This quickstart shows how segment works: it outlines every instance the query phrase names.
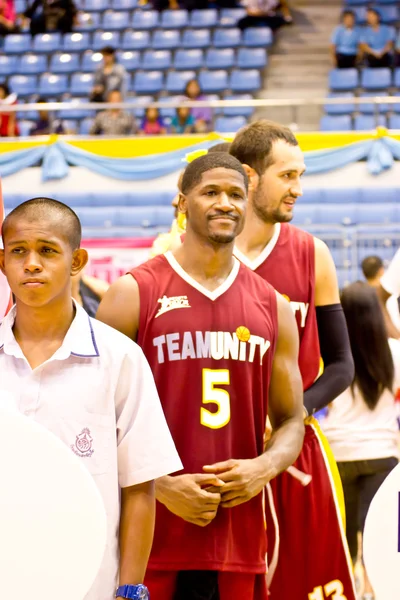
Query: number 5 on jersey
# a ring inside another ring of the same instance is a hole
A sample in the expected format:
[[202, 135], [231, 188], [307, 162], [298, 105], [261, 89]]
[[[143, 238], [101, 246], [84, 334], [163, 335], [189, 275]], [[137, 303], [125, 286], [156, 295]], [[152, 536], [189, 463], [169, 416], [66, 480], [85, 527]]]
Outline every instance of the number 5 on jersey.
[[200, 412], [200, 421], [203, 426], [213, 429], [218, 429], [223, 427], [229, 423], [231, 414], [230, 409], [230, 396], [228, 391], [217, 387], [218, 385], [230, 385], [230, 374], [228, 369], [212, 370], [214, 369], [202, 369], [202, 404], [216, 404], [217, 410], [213, 412], [202, 406]]

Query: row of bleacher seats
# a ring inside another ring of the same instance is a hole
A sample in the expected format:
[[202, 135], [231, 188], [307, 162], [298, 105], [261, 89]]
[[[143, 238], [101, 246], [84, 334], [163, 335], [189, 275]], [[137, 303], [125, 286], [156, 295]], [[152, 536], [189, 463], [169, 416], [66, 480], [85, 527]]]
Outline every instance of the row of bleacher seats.
[[[398, 6], [394, 4], [390, 5], [382, 5], [378, 7], [378, 11], [380, 15], [382, 24], [386, 24], [391, 25], [397, 24], [400, 19], [400, 10]], [[363, 0], [362, 5], [354, 5], [350, 7], [345, 7], [351, 9], [355, 15], [357, 25], [363, 25], [366, 23], [366, 19], [367, 9], [372, 5]]]
[[357, 69], [352, 68], [348, 69], [334, 69], [329, 72], [329, 86], [331, 91], [345, 91], [356, 90], [360, 88], [367, 90], [386, 90], [389, 88], [400, 88], [400, 69], [396, 68], [393, 72], [390, 68], [365, 68], [359, 73]]
[[[386, 114], [390, 112], [395, 113], [400, 113], [400, 92], [398, 92], [393, 95], [387, 95], [391, 98], [399, 98], [399, 101], [393, 103], [383, 102], [376, 104], [369, 102], [357, 104], [353, 103], [333, 104], [326, 104], [324, 108], [326, 114], [331, 115], [344, 115], [348, 114], [352, 115], [357, 112], [362, 114], [369, 115], [378, 113], [382, 114]], [[345, 92], [341, 93], [332, 93], [328, 94], [328, 98], [341, 99], [354, 99], [358, 98], [363, 99], [373, 98], [377, 96], [376, 92], [363, 93], [357, 96], [351, 92]], [[386, 93], [380, 94], [386, 96]]]
[[[382, 7], [386, 5], [397, 5], [399, 4], [399, 0], [374, 0], [374, 6]], [[345, 0], [345, 5], [350, 6], [356, 6], [360, 5], [367, 4], [366, 0]]]
[[341, 115], [337, 116], [325, 115], [320, 119], [320, 131], [370, 131], [376, 129], [376, 127], [382, 127], [390, 129], [400, 129], [400, 115], [391, 115], [387, 118], [383, 115], [379, 115], [377, 118], [372, 115], [355, 115], [354, 117], [351, 115]]

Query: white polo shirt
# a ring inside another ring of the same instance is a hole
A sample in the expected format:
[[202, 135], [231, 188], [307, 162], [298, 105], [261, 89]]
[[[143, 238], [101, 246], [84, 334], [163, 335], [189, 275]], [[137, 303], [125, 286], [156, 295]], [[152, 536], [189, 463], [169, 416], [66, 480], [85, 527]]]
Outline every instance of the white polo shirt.
[[395, 254], [388, 268], [385, 272], [380, 281], [383, 288], [390, 294], [395, 296], [396, 298], [400, 296], [400, 248]]
[[180, 470], [182, 466], [164, 416], [149, 365], [138, 345], [114, 329], [89, 317], [82, 307], [76, 305], [76, 315], [61, 346], [49, 360], [32, 370], [14, 336], [12, 329], [15, 317], [15, 306], [0, 324], [0, 398], [13, 398], [19, 411], [47, 428], [60, 438], [81, 460], [93, 477], [102, 495], [107, 513], [108, 527], [107, 547], [100, 572], [85, 600], [112, 600], [116, 588], [118, 572], [118, 535], [120, 512], [120, 488], [142, 483]]

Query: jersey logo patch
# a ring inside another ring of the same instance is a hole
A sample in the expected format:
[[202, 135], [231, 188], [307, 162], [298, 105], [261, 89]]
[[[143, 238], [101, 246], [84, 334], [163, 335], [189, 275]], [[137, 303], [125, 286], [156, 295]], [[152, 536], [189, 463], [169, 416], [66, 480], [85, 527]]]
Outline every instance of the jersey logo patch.
[[186, 308], [190, 308], [190, 305], [187, 296], [182, 296], [168, 297], [164, 295], [162, 298], [158, 299], [158, 301], [161, 305], [155, 317], [156, 318], [165, 313], [175, 309]]

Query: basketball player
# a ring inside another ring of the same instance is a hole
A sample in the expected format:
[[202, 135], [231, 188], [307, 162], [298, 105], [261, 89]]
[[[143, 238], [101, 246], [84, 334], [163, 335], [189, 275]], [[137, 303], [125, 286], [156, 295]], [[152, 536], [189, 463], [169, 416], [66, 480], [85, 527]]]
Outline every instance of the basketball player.
[[[185, 469], [182, 476], [161, 478], [155, 486], [158, 502], [155, 538], [146, 578], [152, 591], [152, 600], [262, 600], [266, 599], [263, 486], [297, 458], [303, 439], [302, 394], [298, 360], [298, 334], [291, 308], [269, 285], [233, 258], [234, 239], [243, 228], [247, 199], [248, 180], [242, 165], [227, 153], [214, 153], [196, 159], [185, 169], [178, 209], [187, 216], [187, 231], [182, 245], [175, 251], [155, 258], [134, 270], [111, 286], [100, 306], [98, 317], [139, 342], [151, 365], [166, 416]], [[263, 454], [263, 436], [268, 409], [273, 428], [272, 436]]]
[[2, 234], [4, 249], [0, 251], [0, 265], [16, 298], [16, 305], [0, 324], [0, 406], [3, 397], [14, 397], [17, 410], [46, 427], [64, 442], [90, 472], [103, 498], [108, 522], [107, 546], [100, 571], [85, 600], [109, 600], [113, 597], [147, 600], [149, 596], [142, 583], [153, 538], [155, 504], [153, 479], [180, 469], [181, 465], [164, 418], [148, 363], [138, 346], [111, 328], [88, 317], [87, 313], [71, 297], [71, 278], [83, 269], [87, 261], [87, 252], [80, 248], [81, 226], [77, 216], [69, 207], [52, 199], [38, 198], [21, 204], [10, 213], [3, 223]]
[[[304, 158], [297, 141], [290, 129], [262, 119], [238, 131], [229, 151], [245, 165], [250, 179], [251, 192], [245, 226], [236, 243], [235, 255], [239, 260], [272, 285], [286, 297], [295, 315], [300, 336], [299, 364], [303, 379], [305, 414], [311, 415], [332, 401], [352, 383], [354, 369], [345, 320], [340, 303], [335, 267], [327, 246], [320, 240], [289, 224], [296, 201], [302, 194], [300, 179], [305, 170]], [[327, 598], [355, 600], [350, 560], [342, 524], [338, 499], [342, 500], [342, 491], [339, 487], [339, 499], [332, 485], [332, 477], [322, 439], [316, 435], [317, 424], [314, 419], [308, 419], [302, 453], [294, 466], [300, 471], [312, 476], [311, 484], [305, 485], [288, 473], [281, 474], [271, 485], [275, 507], [271, 501], [267, 514], [269, 578], [272, 600], [323, 600]], [[321, 355], [324, 362], [324, 372], [318, 379]], [[273, 541], [276, 518], [280, 528]], [[337, 469], [334, 464], [336, 478], [340, 485]]]

